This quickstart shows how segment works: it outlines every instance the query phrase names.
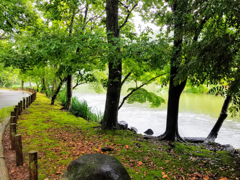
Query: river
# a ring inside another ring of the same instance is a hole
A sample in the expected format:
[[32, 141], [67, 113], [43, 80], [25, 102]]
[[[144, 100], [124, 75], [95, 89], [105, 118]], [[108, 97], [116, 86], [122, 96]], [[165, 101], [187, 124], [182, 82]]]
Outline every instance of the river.
[[[182, 137], [206, 137], [209, 133], [214, 125], [218, 117], [221, 110], [224, 98], [216, 96], [205, 94], [201, 94], [183, 93], [180, 100], [179, 119], [179, 132]], [[142, 133], [150, 127], [154, 132], [154, 136], [160, 135], [165, 132], [166, 125], [167, 103], [167, 92], [163, 93], [157, 93], [166, 100], [166, 103], [161, 105], [159, 108], [150, 108], [148, 103], [140, 104], [139, 103], [129, 104], [125, 103], [119, 111], [118, 121], [126, 121], [130, 127], [132, 126], [138, 128], [138, 133]], [[240, 120], [239, 116], [234, 118], [229, 115], [219, 132], [218, 139], [217, 137], [216, 142], [223, 144], [230, 144], [236, 148], [240, 148]], [[77, 96], [79, 100], [86, 100], [89, 106], [96, 112], [104, 112], [105, 100], [106, 96], [105, 93], [101, 94], [97, 94], [94, 90], [90, 89], [87, 85], [81, 85], [78, 89], [74, 91], [73, 96]], [[145, 88], [156, 93], [157, 87], [153, 84]], [[122, 99], [126, 93], [126, 89], [131, 85], [127, 85], [123, 87], [122, 94], [123, 94]]]

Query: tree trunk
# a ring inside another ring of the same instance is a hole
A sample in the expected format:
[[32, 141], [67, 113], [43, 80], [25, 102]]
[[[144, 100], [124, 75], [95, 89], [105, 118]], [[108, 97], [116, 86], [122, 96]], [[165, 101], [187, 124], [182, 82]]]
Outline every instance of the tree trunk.
[[42, 87], [41, 91], [42, 93], [46, 93], [46, 87], [45, 78], [42, 78]]
[[227, 113], [229, 105], [231, 101], [232, 96], [227, 95], [223, 104], [221, 112], [218, 119], [216, 123], [212, 129], [210, 133], [204, 142], [207, 143], [211, 142], [215, 142], [216, 137], [217, 139], [218, 133], [224, 121], [227, 117], [228, 115]]
[[[52, 92], [55, 92], [57, 87], [57, 77], [54, 77], [53, 84]], [[58, 69], [58, 66], [56, 65], [54, 66], [55, 70], [55, 75]]]
[[57, 96], [60, 91], [61, 88], [63, 84], [66, 80], [66, 78], [62, 79], [64, 80], [60, 80], [60, 82], [56, 90], [53, 95], [51, 102], [51, 105], [54, 105], [55, 100]]
[[24, 88], [24, 81], [22, 81], [22, 91]]
[[66, 98], [67, 98], [66, 102], [65, 109], [67, 109], [68, 112], [71, 108], [72, 102], [72, 87], [73, 75], [68, 75], [67, 78], [67, 85]]
[[[118, 108], [120, 97], [121, 85], [122, 67], [122, 63], [120, 58], [115, 60], [114, 64], [110, 59], [108, 66], [109, 70], [108, 83], [107, 91], [105, 108], [104, 115], [102, 123], [102, 129], [117, 129], [118, 115]], [[118, 0], [106, 0], [106, 24], [108, 36], [108, 43], [112, 45], [112, 46], [116, 46], [116, 44], [112, 38], [119, 38], [118, 16]], [[120, 48], [116, 48], [116, 52], [120, 52]], [[119, 57], [114, 57], [117, 58]]]
[[[182, 81], [179, 85], [174, 82], [174, 79], [176, 76], [178, 72], [179, 66], [181, 61], [182, 41], [183, 38], [181, 30], [182, 26], [182, 21], [180, 20], [181, 16], [177, 14], [174, 19], [175, 23], [174, 28], [174, 43], [173, 52], [171, 60], [170, 82], [169, 87], [168, 101], [167, 116], [166, 130], [164, 134], [159, 137], [161, 139], [173, 141], [177, 141], [182, 140], [182, 139], [179, 134], [178, 129], [178, 116], [179, 104], [180, 96], [186, 84], [186, 80]], [[177, 9], [179, 11], [177, 2], [176, 1], [173, 5], [173, 13], [177, 13]]]

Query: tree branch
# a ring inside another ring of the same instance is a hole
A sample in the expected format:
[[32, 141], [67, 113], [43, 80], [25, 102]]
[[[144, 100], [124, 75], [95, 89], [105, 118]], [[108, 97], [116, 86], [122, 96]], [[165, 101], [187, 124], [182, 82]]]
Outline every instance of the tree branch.
[[145, 85], [149, 84], [149, 83], [157, 78], [166, 74], [168, 73], [164, 73], [162, 74], [152, 78], [148, 81], [147, 82], [142, 84], [141, 86], [137, 87], [131, 91], [128, 95], [124, 97], [119, 107], [118, 106], [118, 110], [119, 110], [127, 99], [136, 91], [141, 88]]
[[127, 74], [127, 75], [122, 82], [121, 85], [122, 86], [130, 75], [131, 75], [131, 72]]
[[73, 90], [78, 86], [84, 84], [86, 84], [86, 82], [82, 82], [84, 83], [76, 83], [74, 87], [73, 86]]
[[210, 19], [209, 17], [205, 17], [201, 22], [198, 28], [196, 28], [194, 37], [193, 38], [194, 41], [198, 41], [197, 40], [200, 34], [202, 29], [203, 29], [204, 24]]
[[138, 3], [133, 6], [132, 10], [129, 11], [128, 6], [125, 5], [119, 1], [127, 10], [128, 14], [124, 22], [119, 28], [120, 30], [128, 21], [129, 17], [131, 13], [136, 7], [138, 4]]

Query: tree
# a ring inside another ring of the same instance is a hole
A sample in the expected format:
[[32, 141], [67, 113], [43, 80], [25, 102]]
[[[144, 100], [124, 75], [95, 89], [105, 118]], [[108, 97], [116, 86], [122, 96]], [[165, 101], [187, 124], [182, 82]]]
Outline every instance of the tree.
[[[207, 14], [205, 18], [207, 22], [204, 27], [201, 34], [201, 39], [195, 41], [189, 46], [184, 51], [191, 51], [188, 56], [191, 60], [180, 67], [179, 73], [180, 77], [182, 73], [187, 74], [190, 81], [194, 84], [201, 84], [205, 82], [208, 84], [219, 84], [221, 85], [223, 81], [228, 84], [229, 89], [222, 94], [225, 98], [221, 112], [217, 121], [210, 133], [205, 141], [208, 142], [215, 141], [216, 138], [223, 122], [226, 118], [229, 104], [231, 101], [231, 99], [234, 99], [234, 107], [238, 108], [240, 104], [238, 99], [239, 89], [239, 44], [239, 37], [240, 33], [238, 32], [240, 21], [236, 18], [240, 13], [235, 9], [238, 9], [240, 3], [236, 2], [220, 1], [216, 0], [211, 2], [208, 6], [211, 11]], [[216, 92], [219, 94], [219, 91]], [[222, 90], [222, 88], [218, 88]]]
[[5, 88], [7, 85], [7, 87], [11, 87], [13, 84], [17, 82], [17, 78], [19, 73], [19, 70], [17, 69], [15, 69], [11, 67], [4, 67], [4, 64], [0, 63], [0, 82], [1, 86]]
[[[95, 42], [98, 38], [97, 31], [94, 31], [96, 26], [101, 22], [97, 20], [101, 17], [99, 9], [101, 10], [102, 6], [100, 1], [95, 1], [93, 2], [84, 0], [84, 1], [65, 0], [63, 1], [56, 1], [46, 2], [43, 4], [39, 4], [40, 9], [44, 10], [45, 17], [49, 19], [49, 21], [52, 20], [53, 26], [59, 30], [56, 31], [62, 31], [62, 36], [61, 42], [57, 44], [57, 48], [54, 50], [57, 55], [62, 54], [61, 59], [61, 63], [57, 62], [61, 67], [61, 72], [66, 74], [64, 75], [67, 76], [60, 79], [60, 86], [66, 78], [67, 85], [67, 89], [66, 94], [67, 98], [65, 106], [67, 110], [71, 110], [73, 74], [79, 70], [85, 69], [89, 69], [89, 64], [93, 64], [97, 61], [96, 57], [99, 56], [98, 51], [96, 45], [98, 43], [101, 45], [103, 43]], [[63, 50], [63, 43], [66, 43], [65, 50]], [[93, 57], [93, 61], [86, 63], [87, 60], [91, 60]], [[60, 38], [58, 34], [55, 34], [58, 39]], [[60, 50], [62, 52], [57, 52], [56, 50]], [[61, 26], [64, 30], [60, 30]], [[63, 71], [63, 67], [67, 68]], [[52, 41], [47, 43], [52, 44]], [[51, 102], [54, 103], [54, 98]], [[59, 92], [57, 89], [55, 93]], [[52, 96], [56, 98], [56, 95]], [[100, 26], [97, 28], [101, 29]], [[99, 67], [102, 68], [102, 66]]]
[[[191, 75], [190, 71], [194, 72], [198, 71], [198, 66], [192, 66], [190, 67], [187, 65], [194, 64], [199, 61], [198, 60], [195, 53], [198, 51], [198, 47], [196, 47], [196, 43], [201, 42], [201, 37], [205, 32], [207, 26], [213, 25], [217, 17], [224, 17], [223, 9], [225, 9], [225, 5], [218, 0], [209, 2], [204, 0], [203, 1], [181, 0], [183, 1], [175, 0], [171, 1], [167, 1], [165, 5], [155, 13], [148, 13], [154, 16], [154, 18], [158, 24], [162, 25], [167, 25], [167, 34], [169, 38], [173, 40], [172, 56], [170, 65], [171, 67], [169, 81], [169, 96], [168, 101], [166, 130], [164, 134], [159, 137], [159, 139], [164, 139], [174, 141], [181, 141], [182, 139], [179, 134], [178, 129], [178, 119], [179, 99], [188, 79]], [[172, 8], [170, 12], [168, 6]], [[196, 84], [199, 80], [195, 79]], [[173, 37], [170, 35], [173, 31]]]
[[[133, 3], [128, 6], [124, 4], [117, 0], [106, 0], [106, 25], [108, 44], [112, 46], [113, 51], [110, 51], [108, 58], [108, 78], [107, 91], [104, 115], [102, 123], [102, 129], [117, 129], [118, 123], [117, 125], [118, 117], [118, 109], [119, 103], [122, 84], [122, 60], [120, 54], [120, 30], [125, 26], [128, 21], [129, 17], [134, 9], [138, 5]], [[127, 10], [127, 14], [126, 18], [123, 18], [124, 20], [123, 24], [119, 26], [119, 3]], [[129, 9], [130, 5], [132, 5], [131, 11]]]

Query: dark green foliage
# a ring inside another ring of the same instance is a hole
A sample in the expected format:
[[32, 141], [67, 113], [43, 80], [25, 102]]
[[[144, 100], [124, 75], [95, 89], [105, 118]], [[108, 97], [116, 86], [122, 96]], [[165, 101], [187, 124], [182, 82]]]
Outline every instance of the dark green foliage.
[[[143, 88], [141, 88], [139, 89], [133, 93], [132, 94], [129, 98], [128, 97], [127, 103], [131, 104], [135, 102], [144, 103], [148, 101], [150, 103], [150, 107], [152, 108], [156, 108], [160, 106], [163, 103], [165, 103], [165, 100], [161, 97], [156, 95], [155, 93], [149, 92], [145, 89]], [[136, 88], [129, 88], [128, 91], [131, 91], [135, 89]]]
[[226, 93], [226, 88], [225, 90], [224, 86], [218, 86], [220, 85], [216, 86], [215, 86], [211, 88], [210, 89], [208, 92], [208, 94], [217, 95], [215, 96], [219, 95], [223, 97], [225, 97]]

